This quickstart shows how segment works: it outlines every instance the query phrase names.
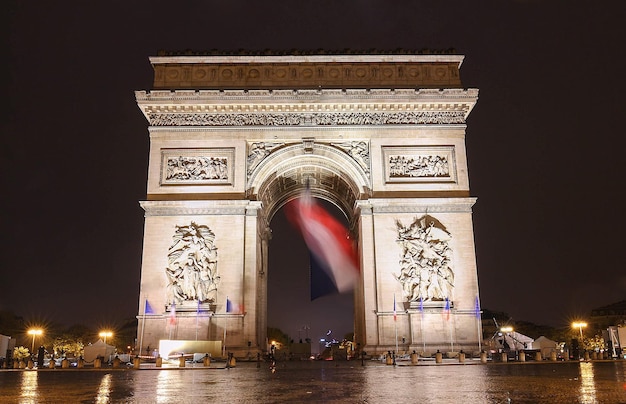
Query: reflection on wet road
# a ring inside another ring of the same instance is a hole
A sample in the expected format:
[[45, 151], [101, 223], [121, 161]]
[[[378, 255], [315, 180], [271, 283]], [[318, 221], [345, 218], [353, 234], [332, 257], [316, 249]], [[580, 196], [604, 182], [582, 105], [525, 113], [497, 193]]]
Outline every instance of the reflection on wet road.
[[335, 362], [278, 362], [274, 373], [266, 363], [258, 369], [255, 363], [239, 362], [236, 368], [225, 369], [215, 365], [210, 368], [158, 369], [154, 368], [126, 369], [5, 370], [0, 372], [0, 401], [5, 403], [176, 403], [217, 402], [239, 403], [326, 402], [341, 403], [418, 402], [507, 403], [626, 403], [626, 361], [465, 365], [388, 366], [375, 362]]

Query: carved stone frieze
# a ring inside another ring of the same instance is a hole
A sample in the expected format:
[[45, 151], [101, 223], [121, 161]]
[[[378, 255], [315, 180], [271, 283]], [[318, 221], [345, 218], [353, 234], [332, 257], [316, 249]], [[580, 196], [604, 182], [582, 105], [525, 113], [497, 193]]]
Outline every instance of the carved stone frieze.
[[461, 111], [416, 111], [414, 112], [397, 112], [335, 113], [324, 113], [314, 116], [313, 121], [316, 125], [396, 125], [435, 124], [465, 124], [465, 113]]
[[216, 235], [205, 225], [200, 225], [192, 222], [188, 225], [177, 226], [172, 237], [173, 241], [168, 250], [168, 264], [165, 270], [168, 282], [167, 291], [167, 301], [182, 305], [184, 302], [211, 303], [215, 302], [217, 288], [220, 278], [217, 272], [217, 249], [214, 245]]
[[457, 124], [465, 124], [466, 111], [416, 111], [412, 112], [364, 112], [300, 113], [236, 113], [232, 114], [224, 113], [170, 113], [148, 112], [148, 117], [152, 126], [330, 126], [335, 125], [339, 126], [346, 125], [407, 125], [430, 124], [440, 125]]
[[426, 215], [416, 219], [408, 226], [403, 225], [400, 220], [396, 220], [397, 232], [398, 237], [396, 241], [402, 249], [400, 262], [400, 273], [393, 276], [402, 284], [404, 297], [410, 302], [439, 301], [451, 298], [454, 285], [454, 272], [451, 265], [452, 257], [452, 250], [449, 245], [452, 236], [441, 223], [432, 216]]
[[149, 118], [151, 126], [299, 126], [305, 123], [306, 116], [303, 114], [257, 114], [253, 113], [245, 114], [198, 114], [176, 113], [149, 113]]

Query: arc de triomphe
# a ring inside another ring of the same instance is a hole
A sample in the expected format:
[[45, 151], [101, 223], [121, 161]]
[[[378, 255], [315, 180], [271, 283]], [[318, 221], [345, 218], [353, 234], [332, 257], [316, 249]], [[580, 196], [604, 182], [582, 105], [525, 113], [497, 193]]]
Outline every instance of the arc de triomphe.
[[155, 71], [153, 90], [135, 92], [137, 104], [149, 122], [150, 149], [146, 200], [140, 203], [146, 214], [138, 317], [141, 346], [157, 347], [160, 340], [222, 341], [236, 355], [266, 350], [266, 328], [269, 225], [274, 214], [302, 191], [308, 181], [313, 195], [331, 202], [344, 211], [358, 244], [362, 275], [355, 292], [355, 342], [372, 354], [394, 349], [400, 335], [402, 349], [421, 351], [478, 351], [481, 341], [478, 285], [471, 209], [476, 199], [470, 196], [465, 143], [466, 120], [477, 100], [478, 89], [463, 89], [459, 72], [464, 56], [447, 53], [315, 53], [281, 54], [163, 54], [149, 59]]

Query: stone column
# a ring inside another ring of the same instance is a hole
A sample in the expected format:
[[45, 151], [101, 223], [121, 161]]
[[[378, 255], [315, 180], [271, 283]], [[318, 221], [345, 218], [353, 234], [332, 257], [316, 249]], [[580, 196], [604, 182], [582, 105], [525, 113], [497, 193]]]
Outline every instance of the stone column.
[[260, 303], [259, 285], [258, 287], [260, 267], [262, 267], [262, 259], [259, 255], [258, 230], [259, 226], [259, 220], [263, 219], [261, 208], [261, 202], [250, 202], [245, 210], [244, 249], [244, 267], [242, 291], [243, 293], [245, 312], [243, 326], [243, 331], [242, 342], [253, 341], [259, 344], [258, 326], [259, 320], [259, 313], [264, 313], [266, 304]]
[[375, 347], [379, 345], [379, 336], [376, 297], [377, 286], [375, 274], [376, 270], [375, 265], [375, 247], [374, 224], [372, 206], [365, 201], [357, 201], [357, 206], [359, 217], [358, 223], [359, 239], [359, 247], [362, 259], [361, 264], [362, 282], [355, 291], [355, 314], [360, 318], [355, 318], [355, 333], [358, 340], [362, 345], [366, 353], [370, 347]]

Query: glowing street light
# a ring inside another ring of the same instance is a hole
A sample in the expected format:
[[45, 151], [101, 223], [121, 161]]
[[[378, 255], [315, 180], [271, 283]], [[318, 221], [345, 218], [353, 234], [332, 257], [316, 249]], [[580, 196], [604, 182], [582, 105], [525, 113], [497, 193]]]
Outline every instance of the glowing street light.
[[99, 333], [99, 336], [103, 338], [104, 343], [106, 344], [106, 341], [107, 337], [112, 337], [113, 333], [110, 331], [103, 331]]
[[30, 335], [32, 335], [32, 342], [31, 353], [35, 352], [34, 351], [35, 337], [43, 334], [43, 330], [39, 329], [30, 329], [26, 332]]
[[583, 331], [582, 329], [587, 327], [587, 323], [585, 322], [573, 322], [572, 325], [573, 328], [579, 328], [581, 343], [583, 339]]
[[505, 327], [501, 327], [500, 331], [503, 333], [509, 333], [513, 332], [513, 327], [507, 326]]

